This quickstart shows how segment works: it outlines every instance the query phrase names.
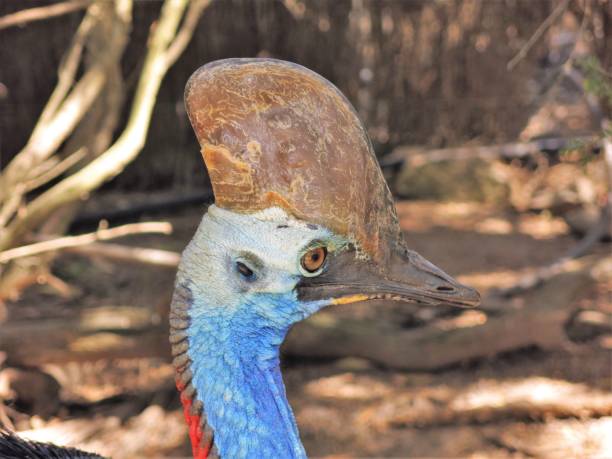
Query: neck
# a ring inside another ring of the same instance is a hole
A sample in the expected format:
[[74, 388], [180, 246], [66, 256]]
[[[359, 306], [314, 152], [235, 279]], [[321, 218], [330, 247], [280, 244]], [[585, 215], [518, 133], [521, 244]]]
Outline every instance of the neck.
[[[295, 419], [287, 400], [279, 365], [279, 348], [288, 329], [286, 325], [270, 323], [270, 317], [260, 316], [261, 323], [253, 323], [253, 316], [246, 317], [239, 311], [262, 309], [260, 305], [236, 308], [234, 314], [228, 314], [227, 309], [196, 304], [192, 309], [189, 331], [189, 352], [192, 363], [193, 381], [197, 396], [203, 403], [208, 422], [213, 431], [215, 444], [221, 457], [271, 457], [306, 458], [305, 453], [300, 441]], [[288, 298], [274, 298], [276, 312], [280, 303], [289, 302]]]

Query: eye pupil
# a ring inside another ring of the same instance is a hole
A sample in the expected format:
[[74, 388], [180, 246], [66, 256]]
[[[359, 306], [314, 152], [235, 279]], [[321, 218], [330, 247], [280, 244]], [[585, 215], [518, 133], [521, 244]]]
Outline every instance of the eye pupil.
[[307, 252], [302, 258], [301, 262], [302, 266], [307, 272], [311, 273], [315, 272], [321, 268], [325, 260], [327, 253], [327, 249], [324, 247], [317, 247]]
[[253, 272], [248, 266], [241, 262], [237, 262], [236, 264], [238, 272], [244, 277], [247, 278], [251, 278], [254, 274]]

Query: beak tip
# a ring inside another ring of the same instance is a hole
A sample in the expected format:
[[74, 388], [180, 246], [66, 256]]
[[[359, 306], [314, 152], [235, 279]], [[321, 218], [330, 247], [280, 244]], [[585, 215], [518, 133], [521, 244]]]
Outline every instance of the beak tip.
[[458, 299], [462, 306], [469, 308], [473, 308], [478, 307], [481, 303], [481, 296], [479, 292], [475, 289], [471, 287], [460, 284]]

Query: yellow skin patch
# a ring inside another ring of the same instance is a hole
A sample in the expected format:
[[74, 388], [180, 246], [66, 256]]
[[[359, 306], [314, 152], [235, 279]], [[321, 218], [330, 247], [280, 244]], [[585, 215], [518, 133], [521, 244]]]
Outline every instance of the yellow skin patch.
[[363, 294], [356, 294], [354, 295], [346, 296], [338, 298], [335, 298], [331, 300], [331, 305], [343, 305], [368, 300], [370, 296]]

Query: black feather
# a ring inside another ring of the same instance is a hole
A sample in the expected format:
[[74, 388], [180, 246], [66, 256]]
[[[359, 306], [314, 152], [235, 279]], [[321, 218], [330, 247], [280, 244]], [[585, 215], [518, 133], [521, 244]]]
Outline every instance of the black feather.
[[95, 454], [82, 451], [75, 448], [57, 446], [52, 444], [25, 440], [8, 431], [0, 429], [0, 459], [104, 459], [102, 456]]

